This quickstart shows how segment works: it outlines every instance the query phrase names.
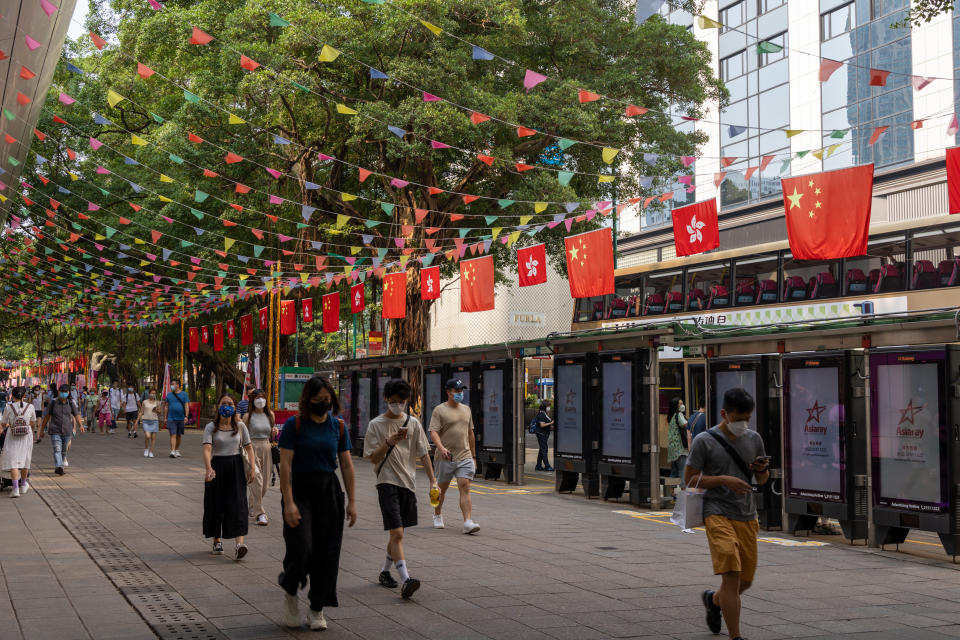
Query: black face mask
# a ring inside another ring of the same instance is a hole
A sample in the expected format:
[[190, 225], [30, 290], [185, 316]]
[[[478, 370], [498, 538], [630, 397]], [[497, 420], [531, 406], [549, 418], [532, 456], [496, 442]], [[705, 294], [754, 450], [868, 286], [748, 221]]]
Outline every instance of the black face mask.
[[326, 401], [315, 401], [310, 403], [310, 409], [312, 414], [319, 416], [325, 416], [330, 409], [330, 403]]

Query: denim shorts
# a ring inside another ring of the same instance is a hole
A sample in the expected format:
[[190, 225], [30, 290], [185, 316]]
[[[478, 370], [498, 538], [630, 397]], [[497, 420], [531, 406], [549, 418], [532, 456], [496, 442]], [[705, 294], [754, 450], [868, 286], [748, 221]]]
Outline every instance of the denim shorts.
[[184, 428], [185, 420], [171, 420], [169, 419], [166, 421], [167, 429], [170, 435], [184, 435]]
[[155, 433], [159, 431], [159, 420], [148, 420], [144, 419], [146, 420], [142, 420], [142, 425], [145, 433]]

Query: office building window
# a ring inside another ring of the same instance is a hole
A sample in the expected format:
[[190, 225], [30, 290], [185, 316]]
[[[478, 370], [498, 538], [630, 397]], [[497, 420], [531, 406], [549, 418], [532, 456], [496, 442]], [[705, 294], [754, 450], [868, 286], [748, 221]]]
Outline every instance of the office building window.
[[821, 41], [826, 41], [850, 31], [856, 26], [855, 13], [855, 3], [851, 2], [821, 15]]
[[737, 28], [744, 24], [746, 17], [746, 0], [741, 0], [734, 4], [720, 10], [719, 15], [719, 22], [723, 25], [722, 32]]
[[741, 76], [746, 72], [746, 50], [742, 50], [732, 55], [724, 58], [720, 62], [720, 71], [721, 79], [725, 82]]
[[762, 15], [767, 12], [786, 4], [786, 0], [758, 0], [758, 14]]
[[787, 58], [788, 40], [788, 34], [785, 32], [763, 41], [767, 43], [781, 47], [779, 51], [758, 54], [758, 66], [763, 67], [783, 59]]

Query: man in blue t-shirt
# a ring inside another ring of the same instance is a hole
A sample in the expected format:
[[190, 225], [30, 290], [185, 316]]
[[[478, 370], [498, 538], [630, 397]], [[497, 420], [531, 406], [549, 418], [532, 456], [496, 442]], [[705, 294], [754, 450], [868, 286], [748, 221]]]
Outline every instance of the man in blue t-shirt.
[[177, 458], [181, 456], [179, 448], [184, 429], [185, 421], [188, 414], [189, 396], [182, 388], [179, 380], [171, 380], [171, 391], [164, 397], [161, 409], [161, 420], [165, 421], [170, 437], [170, 458]]

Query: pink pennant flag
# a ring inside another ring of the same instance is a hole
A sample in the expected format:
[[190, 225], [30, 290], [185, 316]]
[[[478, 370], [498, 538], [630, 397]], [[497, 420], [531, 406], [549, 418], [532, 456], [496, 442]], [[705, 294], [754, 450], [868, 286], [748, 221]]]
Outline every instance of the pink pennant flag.
[[47, 0], [40, 0], [40, 4], [42, 9], [47, 16], [50, 17], [57, 11], [57, 7]]
[[678, 181], [679, 183], [687, 185], [691, 185], [692, 180], [692, 176], [689, 175], [679, 176]]
[[572, 226], [573, 220], [572, 218], [565, 218], [564, 223], [565, 227], [568, 232], [570, 231]]
[[423, 91], [423, 102], [437, 102], [442, 100], [439, 97], [430, 93]]
[[334, 157], [331, 156], [323, 153], [318, 153], [318, 159], [321, 161], [327, 161], [334, 160]]
[[88, 202], [88, 211], [98, 211], [100, 208], [100, 206], [92, 202]]
[[686, 168], [690, 167], [696, 160], [696, 157], [692, 156], [682, 156], [681, 159], [684, 166]]
[[41, 43], [36, 40], [28, 34], [24, 37], [27, 48], [32, 51], [40, 47]]
[[102, 175], [106, 175], [110, 173], [107, 169], [101, 166], [98, 166], [95, 172]]
[[173, 223], [173, 219], [166, 216], [161, 215], [161, 218], [166, 222], [169, 224], [171, 224]]
[[201, 263], [201, 259], [198, 257], [191, 257], [190, 260], [192, 263], [199, 266]]
[[103, 143], [96, 139], [92, 137], [89, 138], [90, 147], [95, 150], [97, 150], [101, 147]]
[[431, 140], [431, 145], [433, 149], [446, 149], [450, 148], [450, 146], [444, 143], [433, 140]]
[[270, 204], [282, 204], [284, 200], [279, 196], [270, 194], [269, 199]]
[[278, 179], [282, 176], [282, 172], [278, 170], [270, 168], [266, 168], [266, 170], [270, 175], [276, 179]]
[[914, 91], [920, 91], [932, 82], [936, 78], [932, 77], [926, 77], [915, 75], [911, 76], [911, 81]]
[[152, 277], [155, 284], [159, 283], [162, 277], [162, 276], [157, 275], [153, 275]]
[[398, 188], [403, 188], [407, 186], [410, 182], [397, 178], [393, 178], [391, 181], [391, 185]]
[[960, 130], [960, 123], [958, 123], [958, 119], [956, 113], [954, 113], [948, 126], [947, 131], [947, 136], [953, 136], [957, 134], [958, 130]]
[[527, 92], [529, 92], [533, 88], [547, 79], [546, 76], [528, 69], [527, 69], [524, 76], [523, 85]]
[[827, 82], [833, 73], [843, 65], [843, 63], [838, 61], [827, 58], [822, 58], [819, 73], [819, 82]]
[[94, 245], [98, 251], [102, 251], [104, 249], [104, 245], [102, 245], [98, 243], [94, 243]]
[[287, 242], [293, 239], [293, 237], [284, 235], [285, 234], [278, 234], [278, 238], [280, 242]]
[[76, 102], [74, 98], [65, 93], [61, 92], [59, 96], [59, 101], [66, 105], [70, 105]]

